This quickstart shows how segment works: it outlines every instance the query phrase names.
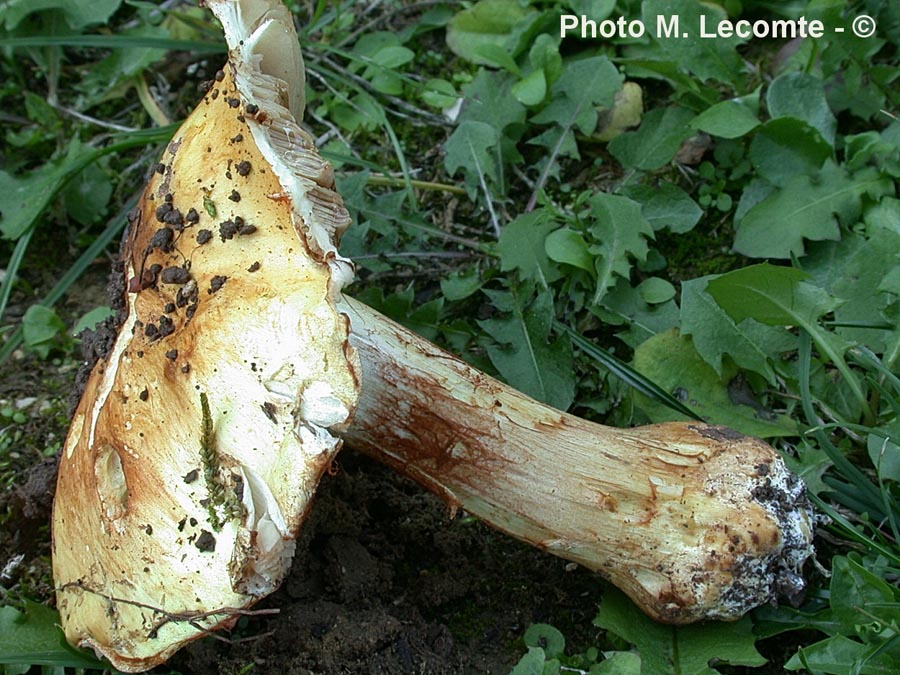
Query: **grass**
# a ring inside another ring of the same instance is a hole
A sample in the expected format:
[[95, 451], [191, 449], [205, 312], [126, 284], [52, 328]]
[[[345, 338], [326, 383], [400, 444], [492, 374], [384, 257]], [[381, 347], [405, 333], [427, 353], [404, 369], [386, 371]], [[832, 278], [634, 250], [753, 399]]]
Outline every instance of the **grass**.
[[[822, 517], [819, 564], [831, 577], [809, 568], [810, 588], [801, 606], [757, 609], [739, 628], [711, 625], [704, 633], [672, 633], [679, 650], [661, 665], [631, 635], [645, 624], [612, 594], [600, 601], [596, 644], [549, 647], [528, 637], [516, 673], [603, 672], [605, 660], [627, 672], [747, 672], [874, 673], [899, 671], [900, 477], [900, 285], [896, 255], [900, 248], [900, 125], [896, 117], [900, 10], [888, 3], [722, 3], [725, 9], [683, 0], [665, 6], [685, 18], [704, 10], [715, 18], [805, 16], [839, 27], [865, 9], [881, 28], [869, 41], [832, 31], [819, 41], [686, 41], [559, 38], [557, 15], [572, 3], [496, 0], [472, 5], [361, 1], [288, 3], [297, 16], [309, 74], [307, 122], [338, 169], [338, 184], [355, 221], [342, 246], [360, 268], [352, 293], [529, 393], [589, 417], [623, 425], [693, 415], [652, 372], [640, 372], [632, 365], [676, 332], [711, 370], [698, 396], [706, 419], [770, 438], [803, 478]], [[79, 358], [71, 327], [98, 304], [79, 301], [81, 278], [114, 256], [127, 213], [156, 154], [195, 102], [197, 84], [219, 67], [225, 48], [208, 14], [186, 3], [103, 2], [80, 8], [63, 0], [24, 14], [0, 8], [2, 159], [0, 163], [0, 341], [4, 379], [0, 408], [0, 480], [7, 496], [26, 479], [29, 463], [54, 451], [64, 429], [59, 382], [45, 388], [20, 376], [27, 367], [71, 369]], [[644, 99], [634, 123], [599, 141], [607, 111], [624, 112], [625, 101], [616, 98], [625, 81], [638, 84]], [[740, 414], [739, 401], [716, 395], [740, 380], [756, 411], [789, 420], [795, 430], [785, 435]], [[704, 641], [728, 634], [740, 645], [705, 670], [690, 671], [691, 656], [704, 654]], [[551, 390], [529, 391], [530, 377], [562, 359], [567, 373]], [[759, 665], [754, 643], [786, 632], [782, 661]], [[561, 352], [530, 356], [507, 336], [554, 343]], [[786, 302], [786, 316], [746, 299], [760, 288]], [[524, 319], [532, 307], [550, 307], [549, 334]], [[52, 402], [17, 411], [14, 401], [34, 392]], [[777, 285], [761, 262], [804, 273], [782, 275]], [[639, 2], [621, 1], [615, 12], [640, 17]], [[492, 334], [486, 318], [504, 321], [518, 330]], [[497, 348], [521, 355], [513, 368], [497, 355]], [[14, 448], [37, 444], [27, 459]], [[739, 292], [731, 275], [745, 269]], [[45, 602], [29, 590], [17, 597]], [[664, 10], [651, 0], [644, 11]]]

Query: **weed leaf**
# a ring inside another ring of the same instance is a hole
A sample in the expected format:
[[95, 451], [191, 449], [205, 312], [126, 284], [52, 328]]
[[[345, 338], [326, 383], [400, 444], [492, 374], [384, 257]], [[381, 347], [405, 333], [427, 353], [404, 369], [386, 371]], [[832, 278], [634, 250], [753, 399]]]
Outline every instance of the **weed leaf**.
[[76, 140], [70, 142], [67, 154], [54, 162], [50, 162], [20, 179], [0, 170], [0, 232], [6, 238], [15, 240], [31, 227], [67, 181], [96, 156], [96, 151], [85, 147]]
[[573, 351], [567, 334], [552, 343], [548, 341], [553, 320], [553, 303], [549, 292], [540, 292], [532, 300], [531, 284], [523, 284], [511, 292], [486, 291], [496, 307], [508, 313], [505, 317], [483, 320], [478, 323], [497, 343], [486, 348], [492, 363], [508, 383], [524, 392], [561, 410], [566, 410], [574, 399]]
[[473, 81], [463, 89], [467, 103], [461, 120], [479, 121], [490, 125], [500, 134], [508, 127], [525, 121], [526, 113], [525, 107], [511, 94], [512, 79], [502, 74], [481, 69]]
[[[797, 435], [797, 426], [789, 417], [772, 413], [757, 402], [748, 387], [732, 379], [738, 374], [733, 366], [720, 377], [698, 354], [689, 338], [673, 330], [655, 336], [642, 343], [634, 352], [634, 368], [672, 394], [708, 422], [728, 426], [748, 435], [763, 437], [777, 437]], [[636, 393], [636, 404], [655, 422], [682, 420], [686, 417], [659, 402]]]
[[606, 293], [615, 283], [615, 277], [629, 278], [632, 266], [632, 260], [645, 261], [648, 251], [647, 238], [653, 238], [653, 230], [642, 214], [640, 205], [632, 200], [624, 197], [599, 193], [590, 199], [591, 213], [593, 221], [590, 232], [597, 243], [591, 246], [590, 253], [596, 256], [595, 264], [597, 279], [596, 288], [593, 299], [594, 304], [599, 304]]
[[805, 254], [804, 238], [816, 241], [840, 239], [839, 221], [850, 225], [860, 214], [862, 196], [868, 194], [874, 197], [894, 188], [874, 170], [864, 170], [851, 177], [844, 169], [829, 161], [816, 178], [805, 175], [794, 176], [781, 188], [748, 211], [738, 225], [734, 247], [737, 252], [750, 257], [787, 259]]
[[122, 3], [122, 0], [93, 0], [89, 1], [81, 0], [8, 0], [0, 10], [0, 17], [5, 23], [7, 29], [13, 29], [27, 16], [33, 12], [52, 9], [60, 10], [70, 28], [77, 30], [92, 24], [105, 23]]
[[521, 278], [536, 281], [545, 286], [561, 278], [562, 274], [558, 267], [551, 261], [546, 248], [546, 241], [551, 232], [557, 228], [558, 224], [547, 209], [540, 209], [519, 216], [504, 227], [497, 249], [500, 256], [501, 270], [505, 272], [517, 269]]
[[685, 233], [693, 229], [702, 217], [703, 211], [691, 197], [678, 186], [668, 182], [662, 182], [655, 185], [633, 185], [619, 192], [640, 203], [643, 215], [655, 231], [666, 229], [675, 234]]
[[714, 105], [697, 116], [691, 123], [691, 127], [715, 136], [728, 139], [738, 138], [745, 135], [755, 128], [760, 124], [758, 117], [749, 107], [735, 100], [727, 100]]
[[787, 670], [802, 670], [833, 675], [896, 675], [898, 663], [896, 654], [877, 652], [875, 648], [842, 635], [838, 635], [802, 648], [784, 665]]
[[480, 64], [492, 64], [493, 60], [485, 57], [484, 47], [506, 48], [514, 37], [516, 27], [532, 13], [525, 9], [515, 0], [482, 0], [470, 8], [456, 14], [447, 27], [446, 41], [451, 50], [459, 56], [469, 61]]
[[[744, 63], [736, 48], [747, 40], [736, 36], [727, 38], [705, 39], [699, 35], [701, 16], [705, 16], [707, 29], [711, 29], [728, 16], [723, 8], [709, 3], [702, 3], [697, 0], [645, 0], [642, 4], [643, 21], [648, 33], [653, 36], [658, 52], [684, 72], [692, 73], [700, 80], [715, 79], [728, 84], [741, 83]], [[680, 35], [665, 36], [665, 31], [657, 31], [659, 17], [678, 17]]]
[[550, 233], [545, 240], [545, 250], [549, 258], [556, 262], [567, 264], [584, 270], [590, 273], [594, 273], [593, 257], [589, 251], [587, 243], [579, 232], [567, 227], [563, 227]]
[[764, 325], [749, 317], [737, 323], [706, 291], [706, 286], [712, 277], [703, 277], [682, 283], [681, 306], [681, 329], [684, 334], [692, 336], [694, 346], [699, 354], [715, 371], [720, 378], [724, 373], [723, 357], [727, 355], [741, 368], [760, 374], [772, 385], [776, 385], [776, 377], [769, 358], [769, 354], [777, 354], [795, 348], [795, 338], [782, 328]]
[[807, 282], [809, 275], [800, 270], [763, 263], [727, 273], [708, 282], [706, 290], [725, 311], [737, 322], [752, 318], [767, 325], [813, 327], [818, 318], [839, 306], [841, 302], [819, 287]]
[[446, 143], [445, 167], [450, 175], [455, 174], [459, 169], [463, 169], [467, 177], [467, 183], [471, 188], [479, 184], [479, 177], [486, 176], [495, 182], [498, 177], [497, 164], [492, 151], [500, 140], [497, 130], [488, 124], [475, 121], [463, 121]]
[[712, 675], [719, 673], [708, 664], [717, 663], [733, 665], [760, 666], [766, 661], [754, 647], [755, 638], [749, 616], [733, 623], [719, 622], [677, 627], [660, 624], [647, 617], [620, 590], [608, 589], [604, 593], [595, 624], [636, 645], [641, 658], [641, 675]]
[[818, 246], [802, 260], [803, 270], [811, 274], [818, 286], [847, 301], [835, 310], [836, 332], [849, 340], [865, 344], [880, 353], [898, 340], [897, 333], [881, 329], [862, 327], [887, 323], [886, 313], [892, 300], [888, 293], [879, 292], [880, 287], [893, 271], [900, 269], [897, 256], [900, 251], [900, 232], [880, 227], [868, 239], [856, 233], [847, 236], [840, 242], [826, 242]]
[[802, 72], [790, 72], [777, 77], [770, 85], [766, 97], [767, 107], [772, 118], [792, 117], [803, 121], [816, 128], [830, 145], [834, 144], [836, 129], [836, 120], [827, 101], [822, 80]]
[[818, 130], [802, 120], [788, 117], [768, 121], [757, 129], [749, 149], [749, 159], [759, 175], [774, 185], [782, 187], [797, 175], [811, 175], [818, 171], [833, 154], [833, 150]]
[[71, 648], [66, 642], [58, 626], [60, 619], [57, 612], [35, 602], [25, 601], [21, 611], [9, 606], [0, 606], [0, 664], [30, 664], [65, 667], [105, 669], [107, 665], [88, 654]]
[[694, 116], [690, 111], [676, 106], [663, 109], [655, 109], [646, 114], [638, 130], [624, 133], [609, 143], [609, 150], [624, 167], [629, 169], [650, 170], [659, 169], [672, 161], [682, 144], [693, 132], [689, 125]]
[[596, 127], [598, 112], [595, 106], [612, 107], [616, 93], [621, 89], [624, 78], [607, 57], [592, 57], [587, 59], [571, 62], [565, 66], [562, 74], [551, 88], [552, 101], [542, 111], [532, 118], [533, 122], [541, 124], [555, 123], [567, 131], [577, 128], [583, 134], [593, 133]]
[[798, 326], [808, 334], [816, 344], [822, 354], [838, 368], [857, 403], [863, 411], [869, 409], [866, 397], [858, 381], [845, 362], [843, 354], [850, 345], [838, 335], [824, 330], [817, 322], [821, 316], [836, 309], [843, 303], [821, 288], [805, 281], [810, 277], [802, 271], [785, 267], [778, 267], [765, 263], [729, 272], [709, 282], [706, 289], [737, 323], [749, 317], [768, 325]]

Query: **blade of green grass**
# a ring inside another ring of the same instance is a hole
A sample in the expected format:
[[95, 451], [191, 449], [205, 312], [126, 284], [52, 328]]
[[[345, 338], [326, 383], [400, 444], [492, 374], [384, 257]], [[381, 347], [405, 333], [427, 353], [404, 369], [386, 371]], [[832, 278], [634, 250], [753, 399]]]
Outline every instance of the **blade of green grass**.
[[900, 378], [893, 372], [869, 349], [863, 345], [857, 345], [848, 352], [848, 356], [858, 364], [879, 372], [884, 378], [893, 387], [895, 396], [900, 396]]
[[23, 48], [63, 46], [64, 47], [124, 49], [143, 48], [151, 48], [172, 51], [188, 51], [198, 53], [225, 53], [227, 49], [225, 43], [191, 40], [178, 40], [162, 38], [116, 35], [106, 35], [89, 34], [85, 35], [11, 37], [0, 38], [0, 47]]
[[595, 360], [612, 373], [641, 393], [681, 414], [698, 421], [703, 421], [701, 417], [651, 380], [591, 341], [580, 333], [556, 320], [555, 324], [558, 330], [566, 332], [574, 344], [586, 354]]
[[[835, 468], [856, 490], [855, 500], [860, 500], [877, 513], [881, 511], [883, 499], [879, 490], [860, 469], [855, 466], [838, 448], [834, 446], [819, 424], [815, 411], [810, 388], [812, 349], [812, 338], [806, 330], [800, 333], [799, 366], [799, 384], [802, 408], [813, 433], [821, 448], [832, 462]], [[881, 513], [882, 518], [887, 514]]]
[[31, 228], [22, 236], [18, 239], [12, 255], [7, 264], [5, 276], [0, 283], [0, 320], [2, 320], [17, 276], [18, 271], [27, 250], [34, 228]]
[[839, 526], [838, 533], [869, 549], [881, 554], [895, 565], [900, 565], [900, 554], [891, 546], [884, 543], [882, 535], [876, 530], [870, 535], [863, 532], [830, 504], [819, 497], [810, 493], [809, 497], [818, 510]]
[[[38, 303], [44, 306], [51, 307], [69, 290], [95, 260], [122, 230], [125, 226], [127, 213], [135, 206], [139, 195], [135, 195], [113, 218], [109, 220], [107, 226], [94, 242], [88, 247], [59, 280], [47, 295]], [[5, 344], [0, 349], [0, 364], [4, 363], [22, 343], [23, 335], [21, 325], [8, 338]]]

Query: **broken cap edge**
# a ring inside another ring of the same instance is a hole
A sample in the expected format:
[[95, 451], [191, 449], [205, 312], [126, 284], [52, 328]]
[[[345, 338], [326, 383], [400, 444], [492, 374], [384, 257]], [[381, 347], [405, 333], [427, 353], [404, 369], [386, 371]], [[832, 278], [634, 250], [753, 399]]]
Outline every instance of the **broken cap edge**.
[[292, 16], [280, 0], [206, 0], [205, 4], [221, 22], [229, 49], [229, 66], [233, 69], [234, 81], [242, 99], [244, 113], [255, 142], [283, 186], [284, 194], [271, 197], [290, 199], [295, 226], [317, 259], [327, 262], [333, 272], [332, 294], [336, 301], [343, 287], [353, 281], [354, 269], [350, 260], [337, 252], [341, 236], [352, 221], [336, 189], [333, 168], [319, 153], [312, 138], [299, 124], [305, 105], [305, 70]]

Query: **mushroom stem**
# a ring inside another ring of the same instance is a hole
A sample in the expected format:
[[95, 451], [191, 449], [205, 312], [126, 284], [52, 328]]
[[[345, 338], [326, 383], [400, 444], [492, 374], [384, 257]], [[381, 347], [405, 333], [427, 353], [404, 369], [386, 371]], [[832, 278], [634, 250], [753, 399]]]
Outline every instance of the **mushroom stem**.
[[345, 297], [342, 308], [350, 317], [352, 342], [362, 362], [362, 393], [353, 423], [343, 437], [348, 444], [384, 462], [443, 497], [455, 509], [459, 506], [501, 531], [598, 572], [627, 593], [650, 617], [677, 624], [706, 619], [735, 619], [753, 607], [782, 595], [798, 595], [804, 587], [798, 570], [811, 552], [811, 515], [803, 485], [768, 444], [726, 428], [693, 422], [659, 424], [629, 429], [610, 428], [569, 415], [526, 397], [358, 302]]

